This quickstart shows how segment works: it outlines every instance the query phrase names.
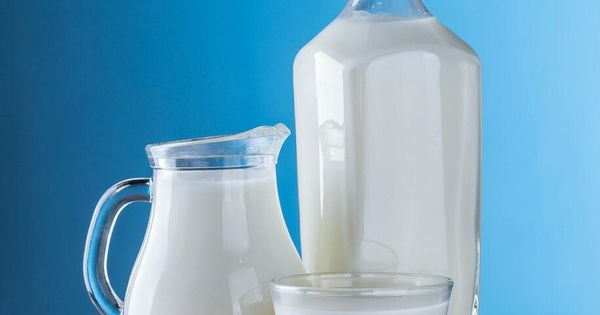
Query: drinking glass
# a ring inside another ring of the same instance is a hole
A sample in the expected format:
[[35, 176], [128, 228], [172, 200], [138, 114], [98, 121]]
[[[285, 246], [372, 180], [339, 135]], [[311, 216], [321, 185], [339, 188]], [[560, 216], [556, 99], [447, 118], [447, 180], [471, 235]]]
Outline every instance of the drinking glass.
[[276, 315], [446, 315], [453, 285], [453, 281], [449, 278], [442, 276], [399, 273], [314, 273], [288, 276], [276, 279], [271, 284], [271, 291]]

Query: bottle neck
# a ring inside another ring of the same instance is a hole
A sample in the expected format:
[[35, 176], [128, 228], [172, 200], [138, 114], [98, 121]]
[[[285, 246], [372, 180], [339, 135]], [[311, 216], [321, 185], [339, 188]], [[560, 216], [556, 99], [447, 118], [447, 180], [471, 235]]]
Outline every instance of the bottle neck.
[[407, 18], [432, 16], [425, 6], [422, 0], [350, 0], [342, 15], [366, 14], [397, 16]]

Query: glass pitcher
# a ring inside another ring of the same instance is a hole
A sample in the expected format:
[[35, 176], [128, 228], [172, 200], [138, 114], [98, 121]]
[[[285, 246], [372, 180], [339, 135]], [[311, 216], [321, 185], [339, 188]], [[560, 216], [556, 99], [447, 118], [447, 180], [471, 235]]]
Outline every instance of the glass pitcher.
[[[287, 232], [281, 212], [277, 191], [275, 166], [281, 146], [290, 133], [282, 123], [272, 127], [263, 126], [240, 134], [171, 142], [147, 146], [146, 150], [150, 164], [154, 170], [152, 179], [129, 179], [114, 185], [101, 198], [95, 210], [88, 234], [84, 259], [84, 278], [90, 297], [99, 311], [104, 314], [155, 315], [203, 315], [273, 314], [272, 306], [267, 285], [274, 277], [303, 272], [302, 264]], [[124, 302], [112, 290], [106, 269], [107, 255], [112, 230], [119, 213], [127, 205], [134, 202], [152, 202], [150, 218], [143, 244], [131, 274]]]

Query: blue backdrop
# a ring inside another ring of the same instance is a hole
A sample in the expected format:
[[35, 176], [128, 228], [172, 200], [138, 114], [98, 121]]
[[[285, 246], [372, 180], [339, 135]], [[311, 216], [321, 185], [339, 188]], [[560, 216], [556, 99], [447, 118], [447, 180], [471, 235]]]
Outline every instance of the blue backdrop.
[[[295, 53], [341, 11], [345, 0], [157, 1], [1, 0], [0, 11], [0, 314], [95, 314], [83, 285], [81, 269], [84, 240], [92, 210], [101, 193], [110, 185], [123, 178], [151, 175], [143, 149], [146, 143], [245, 130], [257, 125], [283, 122], [293, 128], [292, 64]], [[429, 0], [428, 5], [435, 14], [479, 52], [484, 69], [483, 238], [481, 291], [483, 314], [598, 314], [595, 304], [600, 296], [600, 202], [600, 123], [600, 47], [598, 39], [600, 3], [587, 0], [553, 1]], [[126, 210], [116, 229], [109, 264], [113, 283], [122, 296], [145, 227], [148, 211], [143, 205]], [[292, 138], [285, 146], [278, 166], [281, 200], [291, 235], [298, 241], [298, 222], [295, 174], [295, 144]]]

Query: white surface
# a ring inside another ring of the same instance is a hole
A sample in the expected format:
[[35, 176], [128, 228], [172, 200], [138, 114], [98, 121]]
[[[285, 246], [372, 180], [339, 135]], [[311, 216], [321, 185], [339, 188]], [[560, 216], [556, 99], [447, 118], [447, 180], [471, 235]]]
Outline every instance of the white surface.
[[388, 310], [372, 311], [368, 310], [362, 311], [322, 311], [313, 309], [297, 308], [293, 308], [277, 305], [275, 305], [275, 309], [276, 315], [446, 315], [447, 307], [447, 303], [437, 305], [428, 307], [410, 309], [394, 310]]
[[480, 122], [480, 68], [478, 59], [471, 49], [432, 17], [408, 20], [368, 16], [337, 19], [303, 49], [297, 56], [294, 67], [294, 77], [302, 249], [307, 272], [358, 271], [393, 271], [447, 275], [455, 281], [450, 315], [470, 315], [478, 269], [478, 241]]

